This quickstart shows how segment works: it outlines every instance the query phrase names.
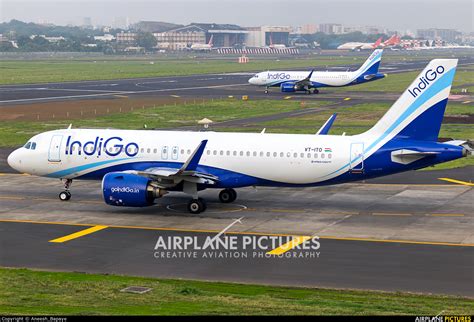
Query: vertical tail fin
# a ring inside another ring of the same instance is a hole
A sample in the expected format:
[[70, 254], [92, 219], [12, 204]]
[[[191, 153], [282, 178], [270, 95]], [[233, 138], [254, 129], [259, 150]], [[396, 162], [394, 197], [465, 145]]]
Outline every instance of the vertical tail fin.
[[375, 49], [379, 47], [382, 41], [382, 37], [378, 38], [375, 42], [372, 47]]
[[439, 133], [447, 102], [455, 72], [458, 60], [456, 59], [436, 59], [431, 61], [386, 113], [376, 124], [372, 129], [364, 134], [379, 138], [375, 141], [385, 141], [395, 137], [417, 140], [436, 141]]
[[213, 36], [212, 34], [209, 40], [208, 45], [212, 46], [213, 44]]
[[374, 75], [378, 73], [379, 66], [381, 61], [383, 50], [384, 49], [375, 49], [361, 67], [356, 71], [356, 78], [362, 77], [366, 75]]

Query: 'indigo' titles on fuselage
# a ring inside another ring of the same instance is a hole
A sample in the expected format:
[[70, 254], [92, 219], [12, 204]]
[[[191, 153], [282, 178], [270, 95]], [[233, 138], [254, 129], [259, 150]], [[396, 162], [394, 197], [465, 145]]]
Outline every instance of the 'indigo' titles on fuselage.
[[94, 139], [96, 140], [88, 141], [84, 143], [80, 141], [72, 141], [71, 143], [72, 136], [68, 136], [66, 143], [65, 155], [72, 155], [76, 152], [79, 156], [83, 151], [85, 155], [90, 156], [96, 154], [100, 156], [102, 152], [110, 156], [116, 156], [123, 152], [130, 157], [136, 156], [138, 154], [139, 148], [138, 144], [134, 142], [131, 142], [125, 145], [120, 143], [124, 140], [119, 137], [112, 137], [105, 139], [98, 136]]

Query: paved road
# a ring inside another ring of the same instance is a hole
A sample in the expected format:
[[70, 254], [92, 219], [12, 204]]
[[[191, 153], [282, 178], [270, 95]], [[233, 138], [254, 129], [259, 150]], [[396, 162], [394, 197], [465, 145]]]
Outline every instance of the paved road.
[[[244, 251], [242, 245], [244, 238], [268, 238], [268, 236], [242, 235], [229, 234], [226, 238], [235, 238], [238, 246], [232, 252], [221, 248], [217, 251], [200, 251], [191, 246], [187, 248], [188, 256], [195, 251], [196, 256], [191, 258], [162, 258], [172, 256], [186, 256], [184, 251], [175, 252], [175, 248], [165, 250], [161, 247], [154, 249], [159, 237], [166, 241], [170, 237], [176, 236], [197, 238], [197, 244], [202, 246], [206, 237], [214, 237], [216, 233], [199, 233], [143, 229], [107, 228], [88, 235], [61, 243], [53, 243], [49, 241], [90, 227], [79, 226], [2, 222], [0, 226], [1, 266], [82, 272], [123, 274], [143, 276], [238, 282], [280, 285], [401, 291], [474, 296], [474, 274], [472, 269], [474, 254], [474, 247], [438, 246], [434, 245], [372, 242], [326, 239], [319, 239], [320, 247], [316, 250], [302, 250], [290, 251], [282, 258], [263, 258], [265, 251], [250, 246]], [[208, 255], [219, 256], [224, 258], [203, 258], [204, 252]], [[311, 257], [315, 258], [297, 258], [296, 256]]]

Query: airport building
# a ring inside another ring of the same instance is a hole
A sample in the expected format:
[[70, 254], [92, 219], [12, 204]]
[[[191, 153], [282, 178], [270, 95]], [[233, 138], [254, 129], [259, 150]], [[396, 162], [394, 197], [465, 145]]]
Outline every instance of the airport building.
[[137, 34], [132, 32], [121, 32], [116, 34], [116, 39], [117, 43], [131, 44], [131, 43], [135, 42], [135, 41]]
[[160, 32], [154, 32], [153, 34], [157, 40], [159, 48], [175, 50], [183, 49], [189, 47], [193, 44], [205, 44], [209, 42], [212, 36], [212, 42], [215, 47], [232, 47], [242, 45], [245, 41], [246, 30], [239, 26], [230, 24], [215, 24], [193, 23], [189, 25]]
[[268, 46], [273, 43], [274, 44], [282, 44], [288, 46], [289, 42], [289, 34], [293, 31], [292, 27], [288, 26], [263, 26], [259, 27], [250, 27], [245, 29], [248, 31], [245, 43], [247, 47], [263, 47]]

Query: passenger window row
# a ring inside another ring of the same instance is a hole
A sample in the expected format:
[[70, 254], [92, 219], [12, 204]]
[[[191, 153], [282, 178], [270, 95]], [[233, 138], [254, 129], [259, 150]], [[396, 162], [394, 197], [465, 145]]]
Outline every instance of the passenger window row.
[[332, 158], [332, 154], [330, 153], [326, 155], [325, 153], [317, 154], [319, 153], [302, 153], [292, 152], [294, 153], [288, 152], [271, 152], [267, 151], [267, 152], [262, 151], [256, 152], [258, 151], [233, 151], [225, 150], [227, 151], [219, 150], [221, 151], [215, 150], [207, 150], [207, 155], [220, 156], [236, 156], [245, 157], [243, 156], [250, 157], [272, 157], [277, 158], [275, 157], [285, 158], [283, 157], [290, 158], [312, 158], [316, 159], [319, 157], [323, 159], [327, 156], [328, 160]]

